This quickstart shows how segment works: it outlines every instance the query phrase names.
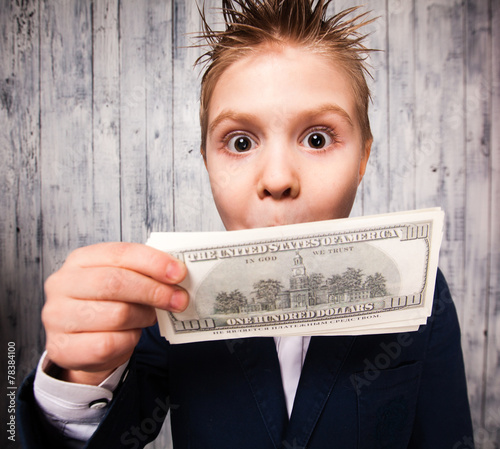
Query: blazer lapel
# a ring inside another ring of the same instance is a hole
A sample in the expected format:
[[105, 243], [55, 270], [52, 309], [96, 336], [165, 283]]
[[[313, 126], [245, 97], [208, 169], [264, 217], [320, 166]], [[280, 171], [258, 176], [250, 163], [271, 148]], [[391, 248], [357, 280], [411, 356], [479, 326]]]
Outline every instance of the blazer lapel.
[[302, 371], [287, 432], [282, 445], [286, 448], [306, 448], [311, 435], [334, 386], [341, 368], [352, 347], [355, 337], [350, 336], [346, 337], [312, 337]]
[[239, 361], [252, 392], [275, 448], [281, 448], [288, 422], [288, 418], [281, 378], [279, 363], [273, 338], [258, 338], [254, 337], [228, 341], [229, 350], [234, 354]]

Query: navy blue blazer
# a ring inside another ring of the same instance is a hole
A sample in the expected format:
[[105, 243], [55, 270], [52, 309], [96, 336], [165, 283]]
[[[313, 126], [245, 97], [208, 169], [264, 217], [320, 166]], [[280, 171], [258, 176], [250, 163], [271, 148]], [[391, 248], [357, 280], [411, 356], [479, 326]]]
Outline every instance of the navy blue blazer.
[[[105, 417], [86, 447], [91, 448], [139, 448], [155, 438], [159, 431], [167, 410], [171, 409], [172, 431], [175, 448], [257, 449], [324, 448], [355, 449], [454, 449], [466, 446], [473, 437], [457, 316], [446, 282], [438, 271], [432, 317], [417, 332], [353, 337], [313, 337], [306, 356], [291, 417], [288, 419], [275, 344], [272, 338], [254, 338], [175, 345], [171, 345], [159, 335], [157, 327], [146, 329], [129, 365], [126, 377], [118, 389]], [[64, 442], [44, 421], [34, 401], [32, 385], [34, 376], [33, 372], [26, 380], [20, 392], [18, 409], [22, 440], [25, 448], [64, 447]]]

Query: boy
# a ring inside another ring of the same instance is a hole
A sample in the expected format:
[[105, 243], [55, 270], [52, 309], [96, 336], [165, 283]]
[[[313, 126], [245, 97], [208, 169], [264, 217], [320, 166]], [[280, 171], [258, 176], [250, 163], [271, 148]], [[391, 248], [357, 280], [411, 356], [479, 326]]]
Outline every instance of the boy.
[[[444, 277], [438, 273], [433, 313], [426, 326], [413, 333], [353, 337], [313, 337], [259, 338], [171, 345], [157, 334], [154, 307], [180, 312], [188, 305], [187, 293], [176, 285], [187, 275], [185, 266], [170, 256], [139, 244], [107, 243], [80, 249], [69, 256], [63, 267], [46, 281], [47, 300], [42, 316], [47, 334], [47, 350], [36, 373], [28, 378], [20, 395], [24, 437], [27, 447], [141, 447], [156, 436], [167, 411], [170, 407], [175, 448], [262, 448], [449, 448], [466, 447], [472, 435], [457, 319]], [[357, 32], [359, 19], [345, 20], [346, 12], [325, 21], [326, 4], [309, 0], [223, 1], [227, 30], [221, 33], [205, 30], [211, 49], [207, 54], [210, 63], [203, 77], [201, 99], [202, 154], [207, 168], [217, 208], [227, 230], [261, 227], [347, 217], [368, 162], [372, 140], [368, 119], [369, 93], [364, 76], [363, 55], [366, 51]], [[94, 307], [102, 311], [96, 316], [85, 312]]]

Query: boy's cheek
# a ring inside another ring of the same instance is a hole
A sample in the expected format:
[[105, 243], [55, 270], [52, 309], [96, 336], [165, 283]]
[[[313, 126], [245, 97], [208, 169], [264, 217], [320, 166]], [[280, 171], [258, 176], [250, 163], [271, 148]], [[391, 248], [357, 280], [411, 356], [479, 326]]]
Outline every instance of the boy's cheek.
[[224, 170], [221, 170], [214, 173], [209, 174], [209, 178], [212, 190], [215, 193], [228, 187], [231, 182], [232, 175], [228, 171]]
[[227, 178], [231, 175], [227, 175], [214, 178], [211, 182], [212, 192], [215, 204], [223, 223], [227, 230], [243, 229], [247, 227], [247, 217], [256, 207], [252, 207], [250, 199], [251, 195], [248, 189], [241, 189], [236, 186]]
[[217, 201], [217, 198], [215, 202], [220, 216], [225, 228], [229, 231], [234, 230], [246, 229], [253, 226], [249, 225], [252, 221], [248, 219], [252, 213], [253, 208], [242, 207], [241, 202], [236, 201], [228, 203], [223, 201]]
[[210, 183], [213, 191], [227, 189], [231, 184], [235, 184], [241, 177], [244, 173], [241, 166], [236, 163], [231, 163], [231, 161], [227, 161], [227, 163], [221, 163], [221, 161], [211, 158], [207, 160], [206, 166], [209, 176]]

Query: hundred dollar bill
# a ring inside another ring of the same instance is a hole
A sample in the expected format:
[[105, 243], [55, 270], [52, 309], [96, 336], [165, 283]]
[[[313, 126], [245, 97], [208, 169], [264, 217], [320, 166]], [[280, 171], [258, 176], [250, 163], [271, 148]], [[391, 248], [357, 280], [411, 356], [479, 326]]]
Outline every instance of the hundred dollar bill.
[[157, 310], [160, 332], [172, 343], [178, 343], [258, 336], [313, 335], [355, 335], [410, 331], [425, 323], [431, 312], [440, 245], [442, 241], [444, 213], [438, 208], [413, 211], [247, 230], [222, 232], [152, 233], [146, 244], [167, 252], [184, 261], [188, 269], [188, 276], [181, 284], [190, 294], [189, 307], [179, 314]]

